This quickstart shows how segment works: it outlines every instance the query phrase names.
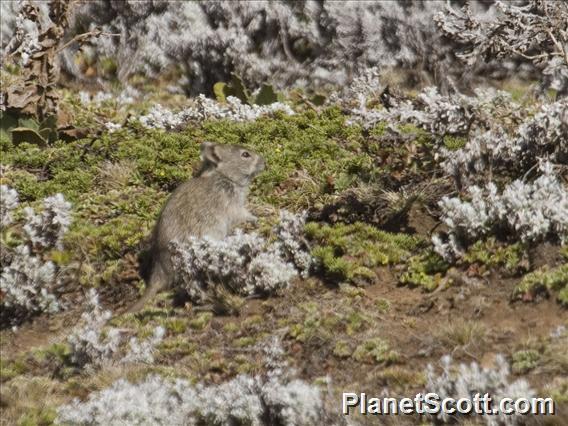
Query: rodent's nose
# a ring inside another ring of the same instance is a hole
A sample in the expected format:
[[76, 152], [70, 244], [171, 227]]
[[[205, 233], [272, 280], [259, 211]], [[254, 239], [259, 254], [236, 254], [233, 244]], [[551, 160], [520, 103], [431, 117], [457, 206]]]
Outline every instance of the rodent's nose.
[[266, 161], [262, 158], [261, 157], [258, 166], [258, 170], [261, 171], [265, 170], [266, 168]]

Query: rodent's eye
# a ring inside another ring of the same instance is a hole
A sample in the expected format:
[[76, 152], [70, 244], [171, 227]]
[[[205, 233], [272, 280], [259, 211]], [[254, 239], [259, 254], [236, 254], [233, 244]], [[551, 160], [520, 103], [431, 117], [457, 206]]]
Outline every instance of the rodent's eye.
[[241, 155], [244, 158], [250, 158], [251, 156], [249, 152], [245, 151], [243, 151]]

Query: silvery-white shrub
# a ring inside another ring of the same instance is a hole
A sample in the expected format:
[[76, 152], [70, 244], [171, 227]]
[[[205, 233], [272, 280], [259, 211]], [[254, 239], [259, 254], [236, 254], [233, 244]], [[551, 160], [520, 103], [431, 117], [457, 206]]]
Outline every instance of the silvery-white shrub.
[[[472, 97], [459, 93], [442, 95], [436, 87], [431, 86], [425, 88], [417, 95], [416, 99], [392, 99], [393, 104], [387, 109], [368, 109], [365, 105], [363, 95], [360, 95], [358, 107], [350, 110], [349, 123], [360, 123], [369, 128], [374, 126], [380, 122], [385, 122], [390, 125], [409, 123], [421, 128], [438, 137], [448, 135], [467, 135], [473, 128], [484, 129], [490, 126], [499, 114], [509, 117], [515, 117], [519, 115], [519, 105], [513, 102], [510, 95], [505, 92], [492, 89], [476, 88]], [[435, 142], [439, 142], [442, 138], [435, 138]]]
[[[416, 45], [417, 36], [403, 46], [406, 34], [402, 27], [386, 44], [381, 36], [383, 27], [396, 22], [416, 34], [414, 27], [420, 21], [408, 19], [409, 12], [397, 3], [367, 5], [350, 2], [336, 5], [332, 2], [319, 3], [310, 1], [291, 4], [263, 1], [146, 3], [143, 8], [133, 1], [92, 2], [78, 13], [77, 20], [91, 19], [92, 25], [101, 25], [105, 31], [122, 34], [121, 38], [101, 39], [97, 47], [101, 56], [117, 57], [119, 64], [119, 77], [141, 70], [148, 74], [154, 74], [170, 64], [177, 63], [184, 67], [189, 77], [189, 89], [193, 95], [210, 91], [215, 82], [228, 80], [233, 70], [248, 82], [257, 84], [269, 80], [279, 86], [305, 85], [307, 81], [343, 83], [358, 61], [395, 61], [413, 60], [413, 49], [425, 49]], [[433, 15], [432, 9], [439, 11], [440, 7], [415, 7], [415, 14]], [[436, 34], [435, 27], [431, 24], [426, 30], [431, 37]], [[380, 55], [377, 50], [387, 51], [391, 54]], [[170, 30], [163, 32], [164, 25]]]
[[165, 333], [165, 328], [159, 326], [154, 329], [152, 336], [145, 340], [141, 341], [135, 337], [131, 337], [129, 341], [129, 349], [125, 356], [121, 360], [122, 363], [145, 363], [150, 364], [154, 362], [154, 356], [158, 344], [163, 340]]
[[203, 95], [197, 97], [192, 105], [178, 112], [174, 112], [158, 104], [151, 108], [148, 114], [138, 117], [138, 121], [145, 127], [149, 128], [170, 129], [174, 129], [191, 121], [201, 121], [211, 119], [225, 119], [235, 121], [253, 121], [262, 116], [269, 116], [278, 111], [288, 115], [293, 115], [294, 113], [290, 106], [280, 102], [276, 102], [268, 105], [250, 105], [242, 103], [238, 98], [232, 96], [228, 96], [225, 103], [218, 102], [215, 100], [207, 98]]
[[323, 417], [323, 405], [320, 392], [318, 388], [298, 379], [290, 378], [282, 349], [275, 349], [273, 340], [269, 345], [272, 358], [267, 366], [270, 371], [271, 365], [278, 365], [280, 370], [274, 374], [259, 375], [253, 376], [242, 374], [224, 383], [213, 385], [199, 384], [194, 386], [184, 379], [167, 380], [155, 375], [148, 376], [142, 381], [136, 384], [123, 380], [116, 381], [111, 387], [94, 393], [84, 402], [77, 400], [58, 408], [58, 423], [65, 425], [80, 425], [103, 424], [111, 426], [126, 424], [149, 425], [194, 425], [207, 424], [222, 425], [243, 424], [259, 426], [277, 424], [296, 426], [304, 425], [308, 426], [321, 424]]
[[307, 277], [312, 260], [302, 235], [305, 215], [296, 216], [283, 211], [280, 224], [273, 229], [277, 241], [270, 242], [255, 233], [244, 233], [239, 230], [220, 241], [208, 238], [192, 238], [185, 243], [172, 242], [170, 246], [176, 277], [180, 287], [186, 290], [192, 300], [200, 304], [207, 299], [207, 293], [217, 286], [221, 286], [243, 296], [250, 296], [256, 294], [271, 294], [287, 287], [292, 279], [300, 273]]
[[[490, 368], [481, 367], [476, 363], [454, 365], [450, 354], [441, 358], [440, 366], [442, 370], [439, 374], [433, 366], [429, 364], [426, 371], [426, 392], [434, 392], [441, 398], [472, 398], [475, 393], [483, 394], [488, 393], [493, 399], [494, 408], [502, 398], [531, 398], [535, 396], [535, 392], [525, 380], [521, 379], [513, 381], [510, 377], [510, 366], [502, 355], [497, 355], [495, 359], [495, 365]], [[486, 414], [479, 418], [489, 426], [508, 425], [513, 426], [519, 424], [523, 419], [523, 416], [501, 414], [496, 415]], [[455, 421], [455, 417], [445, 413], [440, 413], [436, 418], [441, 421], [450, 423]]]
[[568, 11], [568, 3], [552, 0], [531, 0], [519, 3], [499, 1], [495, 3], [495, 13], [482, 19], [474, 14], [467, 5], [460, 11], [448, 6], [445, 12], [438, 13], [434, 19], [447, 37], [457, 42], [460, 47], [457, 56], [472, 66], [480, 60], [489, 60], [501, 58], [516, 57], [531, 61], [542, 69], [543, 83], [547, 86], [558, 90], [561, 95], [568, 95], [568, 57], [566, 49], [568, 38], [566, 31], [566, 18]]
[[80, 100], [83, 105], [88, 106], [92, 104], [99, 106], [107, 102], [111, 102], [119, 106], [127, 106], [132, 104], [144, 96], [139, 90], [127, 84], [118, 94], [103, 91], [99, 91], [92, 95], [89, 92], [81, 91], [78, 94]]
[[273, 231], [276, 236], [279, 251], [284, 258], [292, 262], [300, 273], [302, 277], [307, 278], [313, 265], [313, 259], [309, 252], [309, 247], [304, 235], [304, 227], [306, 219], [306, 213], [295, 214], [283, 209], [280, 213], [280, 222], [274, 227]]
[[[56, 312], [61, 306], [55, 294], [54, 288], [58, 283], [58, 267], [51, 261], [45, 259], [46, 253], [52, 249], [61, 249], [63, 236], [67, 231], [71, 222], [71, 204], [65, 200], [62, 193], [43, 199], [43, 210], [38, 214], [30, 207], [25, 207], [23, 211], [25, 215], [22, 226], [24, 239], [17, 247], [12, 248], [2, 242], [2, 255], [0, 259], [2, 268], [0, 275], [0, 290], [3, 296], [0, 302], [3, 316], [11, 323], [15, 324], [31, 315], [42, 312]], [[0, 188], [1, 201], [2, 229], [18, 225], [13, 220], [12, 212], [18, 205], [18, 192], [3, 184]]]
[[[394, 66], [424, 70], [439, 77], [454, 73], [464, 80], [470, 73], [456, 61], [452, 52], [454, 45], [436, 27], [433, 18], [445, 6], [443, 1], [413, 2], [382, 0], [374, 2], [344, 2], [307, 0], [300, 2], [274, 2], [268, 1], [184, 2], [117, 0], [99, 0], [76, 4], [71, 15], [71, 22], [63, 43], [80, 34], [99, 27], [106, 34], [119, 34], [119, 37], [102, 36], [91, 39], [89, 44], [72, 43], [61, 52], [62, 63], [69, 73], [83, 79], [74, 59], [79, 51], [89, 58], [111, 58], [117, 62], [119, 79], [123, 81], [138, 71], [154, 77], [171, 65], [181, 67], [186, 75], [182, 83], [192, 95], [209, 92], [216, 81], [228, 81], [232, 72], [241, 75], [250, 87], [269, 81], [280, 87], [299, 86], [345, 85], [362, 69], [375, 66], [384, 67]], [[21, 46], [28, 33], [18, 22], [19, 2], [3, 2], [2, 17], [2, 50], [13, 51], [12, 45]], [[473, 7], [481, 13], [488, 8], [482, 1], [472, 1]]]
[[7, 2], [0, 2], [1, 43], [0, 50], [0, 57], [3, 63], [7, 55], [11, 55], [16, 57], [16, 63], [21, 66], [25, 66], [31, 57], [35, 52], [40, 50], [40, 44], [39, 37], [41, 28], [46, 28], [51, 21], [49, 17], [49, 7], [47, 2], [37, 2], [32, 4], [31, 7], [35, 7], [39, 12], [36, 21], [28, 18], [36, 13], [26, 14], [20, 12], [24, 9], [29, 9], [30, 5], [23, 1], [18, 2], [14, 1]]
[[526, 119], [520, 124], [513, 135], [509, 135], [507, 131], [499, 127], [473, 134], [468, 140], [464, 147], [455, 151], [441, 149], [439, 153], [442, 160], [442, 167], [447, 173], [455, 178], [459, 186], [475, 181], [483, 180], [489, 173], [496, 174], [509, 174], [513, 172], [521, 174], [536, 166], [539, 158], [547, 158], [550, 162], [565, 163], [568, 159], [568, 102], [566, 98], [549, 104], [543, 104], [533, 116]]
[[113, 328], [109, 330], [103, 330], [108, 321], [112, 316], [111, 311], [104, 311], [100, 305], [99, 301], [99, 297], [95, 289], [90, 289], [87, 294], [87, 309], [81, 316], [80, 325], [74, 329], [67, 339], [67, 343], [69, 344], [71, 361], [76, 365], [80, 367], [89, 366], [98, 366], [110, 360], [117, 352], [121, 343], [121, 339], [120, 330]]
[[[505, 231], [509, 239], [527, 242], [553, 238], [565, 242], [568, 238], [568, 190], [555, 174], [553, 165], [548, 162], [541, 162], [540, 169], [542, 174], [532, 182], [528, 183], [518, 179], [509, 184], [500, 192], [492, 181], [483, 188], [474, 185], [468, 188], [469, 200], [465, 201], [457, 197], [443, 197], [439, 203], [442, 213], [442, 219], [449, 229], [450, 242], [443, 242], [438, 235], [434, 239], [435, 248], [441, 256], [451, 259], [451, 246], [459, 247], [459, 243], [466, 244], [479, 238], [500, 231]], [[462, 250], [456, 248], [455, 253]]]
[[274, 251], [267, 247], [266, 240], [254, 233], [246, 234], [238, 231], [233, 235], [229, 236], [222, 240], [215, 240], [208, 238], [193, 238], [185, 244], [171, 243], [172, 256], [178, 279], [191, 298], [198, 303], [202, 302], [211, 288], [220, 285], [225, 287], [240, 295], [247, 296], [260, 292], [266, 292], [271, 293], [288, 286], [289, 282], [297, 273], [294, 265], [281, 259]]
[[85, 367], [92, 370], [105, 364], [119, 359], [123, 363], [131, 363], [135, 362], [150, 363], [154, 362], [154, 355], [157, 345], [162, 341], [165, 334], [165, 329], [159, 326], [154, 329], [152, 336], [145, 340], [141, 341], [135, 337], [130, 337], [127, 353], [123, 348], [125, 342], [124, 335], [126, 331], [106, 326], [112, 315], [111, 311], [103, 310], [100, 304], [98, 295], [95, 289], [90, 289], [87, 294], [87, 309], [81, 316], [80, 324], [75, 328], [67, 338], [67, 342], [69, 346], [71, 362], [76, 366], [81, 368]]
[[43, 200], [44, 207], [41, 214], [37, 214], [31, 207], [27, 207], [23, 210], [26, 217], [26, 222], [23, 228], [27, 235], [32, 245], [41, 249], [62, 248], [62, 238], [67, 231], [71, 223], [71, 204], [65, 200], [62, 194], [57, 194]]
[[[555, 102], [543, 104], [533, 118], [526, 121], [518, 128], [517, 132], [518, 144], [523, 147], [523, 155], [527, 155], [527, 150], [529, 155], [535, 156], [540, 155], [549, 155], [551, 159], [560, 163], [568, 161], [568, 99], [562, 99]], [[537, 154], [533, 153], [537, 150]]]
[[116, 382], [108, 388], [89, 396], [88, 401], [82, 402], [77, 399], [67, 405], [58, 408], [58, 424], [67, 425], [101, 425], [116, 426], [128, 424], [134, 424], [142, 426], [164, 425], [192, 425], [196, 423], [188, 420], [188, 414], [195, 410], [199, 402], [196, 391], [187, 381], [179, 379], [171, 382], [155, 375], [147, 377], [144, 381], [134, 384], [122, 379]]
[[282, 383], [277, 380], [273, 379], [264, 384], [262, 391], [262, 401], [269, 407], [271, 418], [278, 420], [280, 424], [293, 426], [312, 425], [318, 424], [323, 414], [323, 404], [321, 400], [321, 393], [318, 388], [303, 381], [298, 379], [292, 380], [287, 383]]
[[6, 185], [0, 185], [0, 224], [2, 228], [6, 227], [13, 222], [12, 212], [19, 204], [18, 194], [17, 191], [11, 188]]
[[[381, 82], [379, 66], [364, 68], [352, 81], [341, 90], [332, 93], [326, 101], [330, 104], [338, 103], [350, 104], [354, 104], [353, 114], [359, 117], [363, 117], [373, 112], [367, 109], [367, 101], [371, 98], [377, 99], [384, 88]], [[368, 126], [372, 121], [369, 117], [366, 121]]]
[[40, 312], [55, 312], [59, 310], [60, 306], [56, 296], [51, 293], [51, 288], [56, 281], [56, 265], [50, 261], [43, 261], [40, 257], [33, 255], [27, 245], [20, 245], [13, 250], [11, 263], [3, 268], [0, 278], [0, 289], [3, 295], [1, 305], [3, 310], [14, 309], [19, 313], [14, 316], [28, 315]]

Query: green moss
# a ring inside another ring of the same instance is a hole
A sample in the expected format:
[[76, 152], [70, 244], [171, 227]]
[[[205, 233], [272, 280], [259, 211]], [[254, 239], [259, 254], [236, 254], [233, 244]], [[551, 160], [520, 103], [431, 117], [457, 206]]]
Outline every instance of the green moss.
[[136, 257], [140, 251], [142, 242], [149, 234], [154, 219], [161, 206], [162, 196], [153, 189], [149, 188], [133, 189], [127, 188], [121, 191], [112, 190], [100, 195], [94, 194], [74, 205], [75, 217], [70, 229], [65, 238], [65, 244], [69, 253], [82, 264], [80, 279], [82, 283], [90, 285], [99, 285], [110, 282], [112, 277], [122, 272], [126, 268], [132, 268], [137, 266], [128, 263], [127, 254], [132, 253]]
[[[305, 342], [317, 335], [321, 335], [321, 333], [326, 331], [321, 329], [321, 321], [317, 316], [313, 315], [308, 317], [301, 323], [292, 324], [288, 332], [291, 337], [301, 342]], [[329, 334], [325, 333], [326, 340], [330, 337]]]
[[507, 245], [496, 241], [495, 237], [478, 241], [468, 248], [468, 250], [464, 256], [463, 261], [471, 264], [476, 263], [488, 269], [492, 268], [501, 267], [507, 272], [511, 274], [517, 273], [523, 271], [525, 267], [522, 261], [526, 256], [526, 246], [520, 243], [511, 244]]
[[565, 306], [568, 306], [568, 286], [566, 286], [560, 290], [557, 295], [557, 298], [558, 302]]
[[549, 393], [550, 397], [554, 400], [556, 404], [567, 403], [568, 401], [568, 378], [563, 377], [561, 378], [557, 378], [549, 389]]
[[380, 313], [387, 313], [391, 308], [391, 304], [389, 300], [381, 298], [377, 299], [374, 301], [376, 307]]
[[4, 382], [25, 373], [28, 368], [24, 360], [19, 359], [15, 360], [7, 360], [0, 357], [0, 382]]
[[115, 161], [122, 160], [134, 159], [137, 171], [147, 185], [158, 185], [164, 188], [172, 188], [191, 176], [191, 165], [197, 163], [199, 156], [199, 145], [190, 133], [173, 133], [154, 130], [146, 130], [144, 136], [141, 140], [134, 135], [122, 136], [120, 143], [115, 147], [116, 142], [111, 135], [101, 142]]
[[512, 366], [513, 372], [521, 374], [529, 371], [533, 369], [538, 365], [541, 356], [538, 351], [532, 350], [523, 350], [517, 352], [513, 354], [512, 359]]
[[233, 333], [237, 332], [240, 328], [238, 324], [234, 322], [228, 322], [230, 323], [226, 323], [223, 327], [224, 332], [229, 333]]
[[96, 173], [95, 166], [104, 158], [89, 154], [81, 155], [83, 148], [80, 141], [70, 144], [66, 144], [60, 141], [49, 147], [40, 149], [36, 145], [28, 144], [21, 144], [3, 153], [5, 157], [5, 162], [18, 168], [18, 172], [27, 171], [36, 175], [35, 183], [28, 179], [23, 182], [16, 178], [9, 176], [13, 182], [15, 188], [24, 195], [24, 199], [34, 200], [60, 191], [68, 200], [75, 201], [82, 194], [93, 189], [94, 179]]
[[377, 123], [370, 129], [369, 134], [370, 136], [379, 137], [383, 136], [388, 128], [388, 122], [384, 121], [382, 121]]
[[162, 327], [163, 325], [165, 329], [174, 334], [180, 334], [185, 332], [187, 328], [188, 324], [188, 320], [185, 318], [171, 317], [173, 318], [167, 318], [161, 321]]
[[106, 223], [98, 226], [87, 223], [78, 223], [72, 227], [66, 239], [70, 247], [79, 246], [82, 242], [82, 247], [84, 251], [90, 254], [92, 258], [99, 260], [110, 259], [115, 259], [123, 256], [126, 252], [131, 251], [136, 248], [141, 239], [147, 235], [147, 222], [139, 218], [126, 215], [122, 217], [110, 220]]
[[289, 328], [288, 334], [293, 338], [301, 342], [306, 342], [315, 339], [322, 341], [330, 341], [334, 333], [336, 333], [339, 325], [344, 319], [333, 312], [323, 312], [318, 304], [312, 303], [306, 303], [299, 306], [304, 316], [300, 321], [292, 323]]
[[18, 426], [36, 426], [53, 425], [56, 419], [57, 413], [55, 407], [48, 407], [42, 406], [29, 409], [26, 413], [22, 415], [18, 422]]
[[412, 124], [402, 124], [397, 127], [400, 133], [408, 135], [413, 135], [417, 144], [421, 145], [429, 145], [432, 141], [432, 137], [429, 133], [424, 130], [419, 128]]
[[254, 372], [258, 367], [255, 363], [251, 363], [249, 359], [246, 356], [242, 355], [237, 355], [233, 358], [237, 365], [236, 370], [237, 374], [250, 374]]
[[12, 149], [13, 148], [13, 144], [10, 135], [2, 129], [0, 129], [0, 152], [6, 152]]
[[[198, 140], [211, 140], [223, 143], [240, 143], [250, 146], [264, 156], [267, 162], [267, 169], [257, 178], [252, 192], [263, 201], [279, 207], [305, 207], [324, 200], [329, 193], [343, 190], [363, 181], [371, 181], [378, 173], [371, 157], [359, 149], [363, 141], [360, 126], [345, 126], [345, 116], [336, 108], [324, 110], [321, 114], [303, 113], [294, 115], [260, 119], [253, 122], [237, 123], [229, 121], [217, 121], [205, 122], [200, 129], [190, 129], [186, 131]], [[334, 182], [333, 186], [328, 185], [330, 181]]]
[[410, 256], [411, 252], [419, 248], [422, 242], [420, 238], [404, 234], [396, 234], [385, 232], [367, 224], [357, 223], [350, 225], [338, 224], [333, 226], [314, 223], [307, 223], [306, 228], [306, 235], [314, 242], [312, 254], [318, 261], [328, 279], [338, 283], [343, 281], [357, 284], [372, 281], [377, 277], [372, 269], [382, 265], [397, 264]]
[[352, 355], [353, 351], [350, 346], [349, 342], [344, 340], [339, 340], [336, 344], [333, 350], [333, 354], [338, 357], [341, 358], [348, 358]]
[[363, 327], [367, 326], [369, 323], [369, 319], [363, 314], [357, 310], [353, 310], [347, 314], [341, 322], [346, 324], [346, 331], [348, 335], [352, 335], [359, 331], [361, 331]]
[[46, 186], [38, 180], [37, 176], [27, 171], [19, 169], [12, 170], [8, 170], [4, 175], [1, 182], [15, 188], [18, 192], [19, 198], [21, 201], [25, 201], [41, 199], [51, 194]]
[[67, 265], [71, 262], [72, 258], [72, 253], [68, 250], [58, 251], [60, 250], [53, 250], [49, 255], [51, 261], [52, 261], [57, 265], [61, 267]]
[[526, 275], [515, 288], [513, 297], [521, 297], [526, 294], [535, 294], [541, 291], [550, 292], [557, 292], [557, 300], [568, 307], [568, 264], [564, 264], [554, 268], [545, 266], [540, 269]]
[[177, 337], [168, 339], [162, 342], [158, 346], [158, 352], [163, 355], [168, 356], [174, 356], [179, 357], [186, 356], [192, 353], [197, 350], [198, 345], [194, 342], [188, 340], [187, 336], [177, 336]]
[[62, 192], [69, 200], [77, 200], [79, 196], [92, 190], [94, 183], [94, 176], [93, 172], [88, 170], [77, 169], [75, 170], [59, 170], [54, 173], [53, 178], [47, 185], [47, 192], [52, 193]]
[[204, 329], [210, 322], [213, 317], [213, 314], [209, 312], [199, 314], [196, 318], [190, 320], [189, 323], [189, 327], [197, 331], [200, 331]]
[[458, 137], [446, 135], [443, 139], [444, 146], [449, 150], [454, 151], [462, 148], [466, 145], [467, 141], [467, 139], [462, 137]]
[[[199, 143], [205, 139], [223, 143], [239, 143], [252, 147], [266, 158], [268, 167], [254, 182], [251, 193], [254, 202], [267, 203], [279, 208], [303, 208], [326, 203], [333, 195], [353, 186], [375, 182], [384, 170], [377, 166], [373, 156], [365, 150], [366, 139], [360, 126], [345, 126], [345, 115], [336, 106], [319, 112], [309, 111], [288, 116], [282, 114], [249, 122], [234, 122], [226, 120], [213, 120], [189, 126], [181, 132], [168, 132], [143, 128], [134, 122], [120, 132], [104, 133], [98, 137], [67, 142], [58, 141], [46, 148], [24, 143], [16, 147], [8, 143], [2, 145], [2, 163], [9, 166], [1, 181], [17, 188], [21, 201], [36, 201], [60, 191], [73, 205], [74, 221], [66, 239], [66, 249], [73, 255], [60, 260], [69, 265], [75, 261], [81, 264], [80, 282], [91, 285], [104, 285], [112, 282], [126, 267], [124, 259], [139, 252], [168, 193], [188, 177], [199, 160]], [[316, 248], [331, 275], [340, 281], [365, 282], [374, 280], [373, 266], [396, 263], [405, 249], [398, 250], [399, 241], [389, 241], [387, 235], [355, 238], [357, 234], [365, 234], [366, 230], [354, 228], [348, 239], [354, 240], [344, 255], [337, 255], [337, 248]], [[83, 106], [74, 94], [65, 91], [62, 106], [76, 117], [78, 127], [83, 123], [95, 126], [93, 116], [118, 122], [127, 115], [112, 102], [99, 106]], [[401, 129], [422, 137], [422, 130], [408, 126]], [[378, 136], [384, 132], [385, 124], [374, 127], [371, 134]], [[350, 252], [356, 245], [360, 246], [358, 258], [351, 258]], [[139, 112], [149, 105], [133, 105], [130, 112]]]
[[415, 286], [419, 286], [429, 291], [431, 291], [438, 287], [441, 281], [443, 275], [449, 267], [449, 264], [440, 256], [432, 250], [428, 250], [421, 254], [412, 257], [407, 261], [406, 271], [400, 276], [399, 281], [401, 283]]
[[234, 340], [233, 341], [233, 345], [236, 347], [241, 348], [254, 345], [256, 343], [256, 339], [252, 337], [242, 337]]
[[380, 338], [374, 338], [367, 340], [358, 346], [353, 353], [353, 357], [356, 361], [369, 363], [373, 362], [380, 363], [391, 363], [396, 361], [398, 357], [397, 353], [391, 350], [387, 342]]
[[339, 287], [340, 293], [347, 296], [351, 299], [358, 300], [360, 300], [365, 297], [366, 291], [365, 293], [365, 289], [361, 288], [354, 287], [349, 285], [341, 284]]
[[257, 315], [253, 315], [249, 316], [242, 321], [242, 327], [246, 329], [261, 325], [265, 323], [265, 317], [264, 319], [262, 315], [255, 314]]
[[54, 359], [63, 364], [68, 362], [70, 354], [71, 354], [69, 345], [65, 343], [55, 343], [45, 348], [39, 349], [34, 352], [34, 357], [38, 360], [43, 361], [49, 359]]
[[366, 267], [360, 266], [354, 261], [342, 257], [342, 255], [338, 255], [337, 251], [332, 247], [315, 247], [312, 251], [312, 255], [317, 259], [322, 266], [328, 279], [339, 282], [344, 281], [348, 281], [353, 283], [370, 282], [376, 277], [373, 271]]
[[13, 151], [11, 161], [14, 166], [26, 169], [42, 168], [47, 162], [50, 156], [50, 152], [54, 152], [52, 150], [41, 148], [35, 144], [25, 143], [18, 144], [18, 149]]

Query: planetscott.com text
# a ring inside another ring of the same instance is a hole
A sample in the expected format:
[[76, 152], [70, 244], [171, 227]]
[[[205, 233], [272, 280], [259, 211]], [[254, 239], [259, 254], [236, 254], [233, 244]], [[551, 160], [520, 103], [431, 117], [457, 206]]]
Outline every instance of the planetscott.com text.
[[365, 415], [422, 414], [439, 415], [437, 414], [458, 415], [476, 414], [481, 415], [524, 415], [528, 414], [543, 415], [555, 415], [555, 405], [552, 398], [511, 398], [503, 397], [498, 400], [491, 397], [488, 393], [482, 394], [477, 393], [468, 398], [441, 398], [437, 393], [418, 393], [412, 398], [371, 397], [364, 393], [351, 393], [345, 392], [342, 398], [342, 413], [347, 416], [355, 411]]

